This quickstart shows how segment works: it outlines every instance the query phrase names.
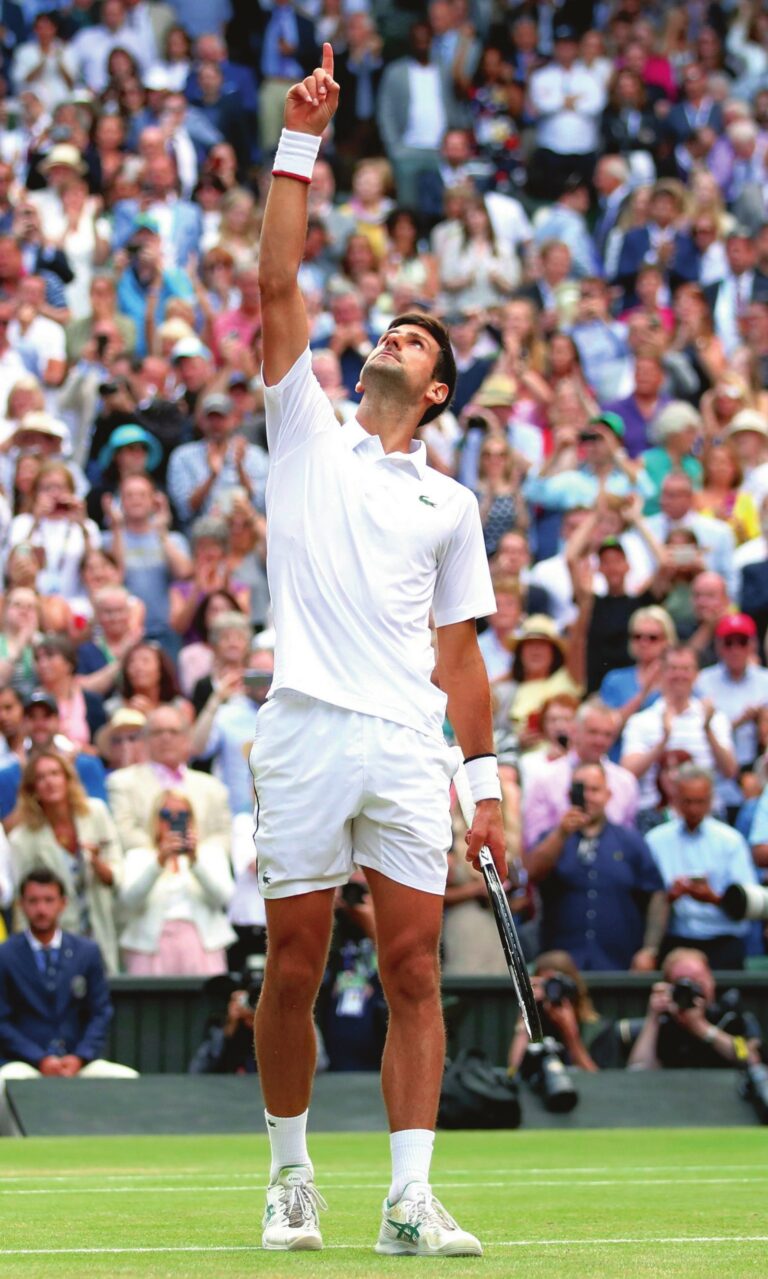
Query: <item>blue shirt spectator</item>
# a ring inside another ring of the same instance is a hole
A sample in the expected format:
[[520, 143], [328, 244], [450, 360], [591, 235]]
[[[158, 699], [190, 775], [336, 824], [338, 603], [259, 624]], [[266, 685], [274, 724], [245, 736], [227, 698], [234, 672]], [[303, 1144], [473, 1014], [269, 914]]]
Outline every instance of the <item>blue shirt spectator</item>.
[[235, 423], [232, 401], [228, 395], [214, 394], [206, 397], [202, 402], [200, 423], [205, 439], [180, 446], [173, 452], [168, 469], [168, 491], [180, 521], [186, 526], [199, 515], [207, 514], [234, 489], [245, 489], [249, 500], [263, 513], [268, 463], [265, 450], [246, 441], [244, 437], [234, 434]]
[[[756, 884], [758, 879], [750, 849], [741, 834], [725, 823], [708, 815], [698, 818], [680, 816], [654, 828], [647, 834], [647, 841], [668, 891], [672, 893], [673, 903], [668, 933], [676, 942], [694, 945], [722, 938], [744, 938], [750, 929], [747, 921], [733, 921], [726, 916], [716, 901], [730, 883]], [[706, 773], [692, 765], [682, 765], [677, 782], [677, 807], [686, 812], [686, 805], [697, 798], [696, 789], [707, 792], [705, 813], [711, 804], [712, 784]]]
[[646, 919], [652, 895], [663, 893], [663, 882], [647, 844], [634, 828], [605, 821], [605, 807], [611, 797], [602, 764], [582, 765], [573, 772], [573, 782], [582, 784], [584, 796], [582, 809], [572, 804], [559, 826], [545, 836], [526, 856], [529, 873], [540, 889], [542, 904], [540, 950], [562, 949], [568, 952], [582, 971], [628, 969], [646, 944]]

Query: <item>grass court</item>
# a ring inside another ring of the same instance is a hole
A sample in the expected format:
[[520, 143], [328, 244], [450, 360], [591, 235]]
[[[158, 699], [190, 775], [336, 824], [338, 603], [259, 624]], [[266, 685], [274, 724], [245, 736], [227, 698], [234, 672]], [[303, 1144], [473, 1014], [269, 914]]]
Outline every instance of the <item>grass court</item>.
[[555, 1131], [439, 1134], [433, 1172], [434, 1190], [463, 1226], [479, 1235], [486, 1249], [483, 1259], [378, 1258], [372, 1251], [388, 1177], [388, 1143], [383, 1134], [321, 1134], [310, 1138], [318, 1185], [330, 1205], [322, 1219], [325, 1247], [323, 1253], [263, 1253], [259, 1247], [267, 1141], [262, 1136], [41, 1138], [3, 1141], [0, 1174], [0, 1275], [19, 1279], [249, 1279], [293, 1277], [355, 1279], [437, 1268], [440, 1274], [487, 1279], [624, 1279], [744, 1279], [768, 1274], [768, 1145], [764, 1129], [702, 1129]]

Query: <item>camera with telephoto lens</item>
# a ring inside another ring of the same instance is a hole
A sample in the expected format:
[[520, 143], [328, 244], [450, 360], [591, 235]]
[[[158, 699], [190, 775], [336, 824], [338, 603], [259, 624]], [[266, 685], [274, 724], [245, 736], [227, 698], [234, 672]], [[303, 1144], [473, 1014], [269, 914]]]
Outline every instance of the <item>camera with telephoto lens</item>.
[[720, 903], [722, 909], [729, 918], [736, 920], [768, 920], [768, 888], [757, 885], [733, 883], [726, 888]]
[[552, 1006], [559, 1007], [567, 1000], [574, 1004], [578, 995], [578, 989], [575, 982], [569, 977], [562, 973], [557, 973], [545, 979], [542, 984], [543, 998]]
[[565, 1068], [564, 1061], [565, 1049], [554, 1038], [547, 1036], [542, 1042], [529, 1044], [520, 1068], [521, 1076], [542, 1100], [546, 1109], [554, 1113], [568, 1113], [575, 1107], [578, 1101], [578, 1093]]
[[690, 978], [681, 978], [673, 984], [671, 995], [674, 1003], [679, 1011], [687, 1011], [693, 1008], [697, 998], [704, 999], [706, 994], [700, 985]]

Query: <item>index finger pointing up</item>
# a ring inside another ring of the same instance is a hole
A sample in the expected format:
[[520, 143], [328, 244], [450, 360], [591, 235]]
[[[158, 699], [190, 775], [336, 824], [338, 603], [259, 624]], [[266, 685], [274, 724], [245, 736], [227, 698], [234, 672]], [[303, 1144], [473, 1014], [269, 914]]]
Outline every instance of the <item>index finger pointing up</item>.
[[334, 57], [332, 45], [328, 42], [323, 43], [322, 62], [322, 68], [332, 79], [334, 71]]

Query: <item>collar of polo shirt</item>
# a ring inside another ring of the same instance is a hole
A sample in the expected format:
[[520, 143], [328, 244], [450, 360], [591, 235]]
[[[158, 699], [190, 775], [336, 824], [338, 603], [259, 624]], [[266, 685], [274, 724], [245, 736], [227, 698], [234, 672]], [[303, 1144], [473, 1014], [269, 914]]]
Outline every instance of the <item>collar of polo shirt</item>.
[[408, 454], [398, 451], [385, 455], [380, 437], [365, 430], [356, 418], [352, 418], [341, 427], [341, 438], [352, 452], [366, 444], [370, 445], [379, 457], [400, 464], [411, 465], [420, 479], [424, 478], [426, 470], [426, 448], [422, 441], [412, 440]]

